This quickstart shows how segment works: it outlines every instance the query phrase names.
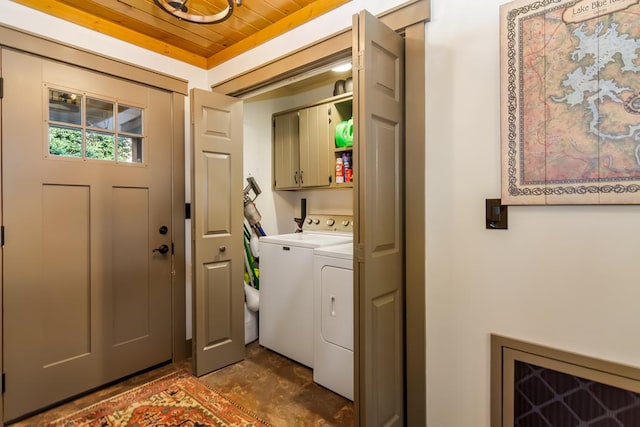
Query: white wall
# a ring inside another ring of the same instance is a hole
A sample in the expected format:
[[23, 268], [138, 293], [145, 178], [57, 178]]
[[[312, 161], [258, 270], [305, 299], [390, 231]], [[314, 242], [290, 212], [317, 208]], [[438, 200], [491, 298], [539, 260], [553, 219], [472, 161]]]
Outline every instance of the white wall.
[[[640, 206], [593, 206], [509, 207], [509, 231], [486, 230], [484, 226], [484, 199], [500, 196], [499, 71], [499, 6], [503, 0], [432, 0], [432, 21], [427, 27], [427, 323], [428, 422], [430, 427], [489, 426], [489, 333], [497, 333], [640, 367], [640, 342], [637, 338], [637, 327], [640, 323], [640, 287], [636, 278], [640, 268], [635, 256], [640, 252]], [[289, 51], [350, 25], [350, 15], [365, 7], [376, 13], [403, 2], [354, 0], [336, 11], [236, 59], [206, 72], [41, 14], [6, 0], [1, 0], [0, 22], [190, 80], [190, 87], [206, 87]], [[248, 174], [266, 174], [264, 167], [271, 159], [251, 156], [259, 150], [246, 153]], [[302, 194], [291, 192], [286, 203], [294, 207]], [[285, 227], [271, 222], [267, 228]], [[262, 210], [263, 196], [256, 201]], [[269, 188], [263, 177], [258, 183]]]
[[[295, 224], [292, 219], [299, 216], [299, 210], [294, 214], [295, 202], [291, 199], [282, 204], [281, 192], [275, 192], [271, 189], [272, 177], [272, 133], [271, 116], [273, 112], [285, 110], [291, 108], [292, 97], [283, 97], [279, 98], [244, 103], [244, 177], [252, 176], [261, 188], [262, 192], [255, 202], [258, 210], [262, 216], [261, 224], [266, 234], [271, 235], [295, 231]], [[283, 208], [290, 217], [290, 229], [286, 230], [284, 225], [280, 226], [277, 218], [284, 219]], [[285, 192], [290, 198], [298, 193], [296, 192]]]
[[638, 337], [640, 289], [640, 264], [636, 259], [640, 249], [640, 206], [587, 206], [509, 207], [509, 230], [486, 230], [484, 223], [484, 199], [500, 197], [499, 5], [505, 0], [432, 0], [432, 22], [427, 25], [427, 293], [427, 401], [428, 425], [432, 427], [489, 426], [490, 334], [495, 333], [640, 367], [640, 341]]
[[352, 15], [365, 9], [375, 15], [393, 8], [403, 3], [407, 0], [353, 0], [327, 13], [300, 27], [295, 28], [284, 34], [254, 49], [215, 67], [209, 70], [209, 83], [214, 84], [219, 83], [271, 60], [278, 58], [307, 45], [336, 33], [352, 25]]
[[294, 232], [297, 226], [293, 219], [300, 217], [301, 199], [306, 198], [307, 214], [317, 214], [321, 213], [347, 215], [353, 215], [352, 189], [317, 189], [302, 191], [272, 191], [272, 114], [313, 103], [331, 97], [333, 90], [333, 84], [288, 96], [270, 97], [266, 94], [254, 99], [244, 100], [244, 177], [253, 176], [263, 191], [255, 201], [257, 207], [262, 216], [261, 224], [268, 235]]

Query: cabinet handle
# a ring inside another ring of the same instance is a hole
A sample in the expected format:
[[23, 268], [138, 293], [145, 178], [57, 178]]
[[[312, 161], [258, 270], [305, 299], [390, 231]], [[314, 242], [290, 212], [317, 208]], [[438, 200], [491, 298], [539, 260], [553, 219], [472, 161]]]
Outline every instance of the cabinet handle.
[[294, 174], [294, 178], [295, 184], [298, 184], [298, 174], [297, 170]]
[[300, 183], [303, 184], [304, 184], [303, 177], [303, 171], [300, 171]]

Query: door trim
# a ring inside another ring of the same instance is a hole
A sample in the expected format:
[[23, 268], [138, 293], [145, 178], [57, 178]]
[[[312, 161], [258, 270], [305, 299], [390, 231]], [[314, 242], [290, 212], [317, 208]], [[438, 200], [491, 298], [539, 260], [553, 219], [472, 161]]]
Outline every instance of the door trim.
[[425, 266], [426, 254], [426, 178], [425, 163], [426, 131], [425, 127], [426, 113], [425, 26], [421, 22], [405, 29], [405, 88], [412, 88], [405, 92], [405, 105], [412, 108], [405, 108], [405, 193], [413, 196], [405, 198], [405, 225], [411, 227], [410, 232], [405, 232], [405, 274], [407, 278], [405, 292], [405, 314], [406, 370], [412, 374], [406, 376], [407, 414], [408, 425], [427, 426], [426, 409], [426, 272]]
[[[405, 171], [406, 193], [413, 196], [405, 199], [405, 224], [411, 224], [411, 232], [406, 233], [405, 238], [406, 308], [405, 322], [406, 354], [406, 366], [411, 375], [406, 375], [406, 425], [426, 425], [426, 277], [426, 227], [425, 223], [426, 199], [425, 151], [426, 141], [425, 120], [426, 116], [425, 61], [425, 24], [431, 19], [430, 0], [418, 0], [408, 2], [378, 16], [384, 23], [405, 36], [407, 54], [405, 69], [406, 87], [410, 87], [405, 96], [405, 118], [406, 122], [405, 137], [406, 158]], [[260, 88], [329, 63], [337, 58], [348, 57], [351, 51], [351, 28], [348, 29], [253, 69], [211, 86], [213, 91], [235, 96], [240, 96]]]
[[186, 359], [191, 356], [191, 343], [187, 340], [186, 329], [186, 249], [185, 162], [185, 147], [184, 143], [185, 133], [185, 98], [182, 94], [174, 92], [172, 102], [173, 126], [172, 137], [173, 145], [172, 168], [172, 196], [173, 246], [174, 250], [173, 259], [172, 314], [173, 358], [174, 362]]
[[[4, 362], [3, 358], [4, 350], [3, 344], [4, 338], [0, 332], [0, 365], [2, 369], [1, 377], [0, 381], [4, 380]], [[0, 273], [4, 278], [3, 270], [4, 248], [3, 250], [3, 243], [0, 247]], [[3, 110], [3, 103], [0, 97], [0, 147], [2, 147], [2, 130], [1, 121]], [[4, 399], [0, 399], [0, 425], [3, 425], [2, 420], [4, 420]], [[0, 307], [4, 307], [3, 294], [4, 296], [2, 279], [0, 276]], [[0, 201], [3, 201], [2, 186], [2, 176], [0, 173]], [[0, 49], [0, 78], [2, 78], [2, 57], [4, 56], [1, 52], [1, 46]], [[4, 331], [3, 316], [0, 314], [0, 331]], [[4, 210], [0, 209], [0, 225], [4, 225], [3, 211]], [[2, 164], [2, 151], [0, 148], [0, 164]], [[2, 237], [4, 240], [4, 229], [2, 229]]]

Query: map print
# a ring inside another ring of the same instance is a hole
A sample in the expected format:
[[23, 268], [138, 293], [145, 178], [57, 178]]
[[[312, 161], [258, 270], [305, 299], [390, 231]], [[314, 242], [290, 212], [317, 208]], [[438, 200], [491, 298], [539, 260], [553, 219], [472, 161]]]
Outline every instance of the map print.
[[501, 7], [502, 77], [502, 204], [640, 204], [640, 0], [528, 0], [512, 2]]

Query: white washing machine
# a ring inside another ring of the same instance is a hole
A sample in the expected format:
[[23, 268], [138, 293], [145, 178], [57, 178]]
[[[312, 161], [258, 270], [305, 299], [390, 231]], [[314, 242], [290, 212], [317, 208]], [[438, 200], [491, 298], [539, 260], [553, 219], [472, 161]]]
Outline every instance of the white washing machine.
[[313, 368], [314, 359], [313, 316], [314, 309], [313, 300], [313, 252], [315, 248], [345, 243], [352, 241], [352, 216], [308, 215], [302, 233], [293, 233], [261, 237], [259, 241], [260, 290], [259, 333], [259, 344], [290, 358], [300, 363]]
[[353, 329], [354, 320], [353, 311], [353, 243], [348, 243], [335, 246], [322, 247], [314, 250], [314, 355], [313, 378], [315, 382], [353, 401], [354, 364], [353, 347], [354, 336]]

